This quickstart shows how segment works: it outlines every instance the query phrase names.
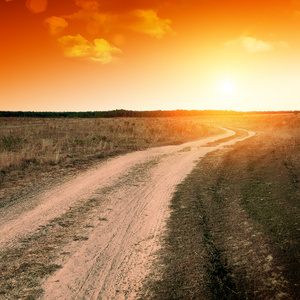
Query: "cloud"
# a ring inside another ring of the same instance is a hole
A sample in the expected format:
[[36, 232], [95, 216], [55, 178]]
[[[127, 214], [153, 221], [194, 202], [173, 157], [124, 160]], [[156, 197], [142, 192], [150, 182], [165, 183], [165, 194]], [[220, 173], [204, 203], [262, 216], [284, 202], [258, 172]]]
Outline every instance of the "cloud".
[[63, 47], [64, 53], [66, 57], [87, 57], [91, 48], [88, 41], [80, 35], [79, 34], [75, 36], [67, 35], [69, 36], [64, 36], [58, 39], [58, 41], [61, 45]]
[[75, 37], [70, 35], [61, 37], [58, 41], [61, 45], [63, 49], [65, 56], [71, 58], [80, 58], [101, 63], [102, 64], [106, 64], [117, 61], [118, 59], [117, 55], [121, 54], [122, 51], [105, 40], [103, 39], [95, 39], [92, 43], [83, 37], [78, 33]]
[[65, 16], [63, 17], [66, 19], [70, 22], [73, 20], [82, 20], [86, 22], [86, 28], [85, 26], [86, 31], [90, 34], [98, 34], [101, 28], [104, 32], [109, 32], [118, 22], [118, 21], [114, 15], [107, 13], [101, 13], [93, 9], [92, 10], [82, 9], [77, 12], [71, 15]]
[[266, 41], [260, 40], [253, 37], [247, 36], [242, 36], [238, 38], [229, 42], [225, 43], [225, 48], [228, 49], [238, 51], [245, 51], [249, 53], [253, 53], [266, 52], [274, 50], [276, 48], [288, 48], [289, 46], [287, 42], [282, 41], [278, 42]]
[[118, 48], [108, 43], [106, 40], [102, 39], [95, 39], [94, 42], [94, 47], [92, 48], [94, 56], [90, 58], [94, 61], [96, 61], [105, 64], [112, 62], [117, 60], [117, 57], [114, 55], [120, 54], [123, 52]]
[[243, 37], [241, 41], [242, 45], [246, 51], [250, 53], [263, 52], [270, 51], [274, 49], [274, 44], [268, 41], [259, 40], [255, 38], [251, 37]]
[[[99, 6], [102, 12], [108, 12], [112, 13], [121, 14], [132, 11], [138, 9], [146, 10], [151, 9], [156, 10], [163, 7], [167, 5], [173, 4], [180, 3], [183, 1], [181, 0], [125, 0], [102, 0], [96, 2], [102, 2]], [[90, 0], [85, 0], [88, 1], [92, 1]]]
[[133, 11], [129, 13], [129, 19], [131, 22], [126, 26], [131, 30], [140, 33], [146, 34], [158, 38], [163, 38], [167, 34], [173, 32], [170, 26], [172, 20], [166, 19], [162, 19], [158, 16], [156, 11], [150, 9], [146, 10], [139, 9]]
[[[105, 33], [109, 32], [113, 29], [124, 29], [158, 38], [162, 38], [167, 34], [173, 32], [171, 28], [171, 20], [167, 19], [163, 19], [159, 17], [157, 11], [153, 9], [146, 9], [134, 8], [123, 11], [108, 10], [107, 2], [102, 3], [107, 10], [99, 12], [99, 3], [95, 0], [74, 0], [77, 6], [82, 8], [78, 11], [71, 15], [65, 16], [63, 17], [69, 21], [74, 20], [83, 20], [87, 22], [86, 31], [91, 34], [98, 34], [101, 28]], [[135, 6], [141, 5], [140, 2], [135, 2]], [[129, 3], [129, 7], [131, 7], [133, 3]]]
[[45, 24], [49, 27], [49, 31], [51, 35], [55, 35], [61, 33], [64, 29], [68, 27], [68, 23], [65, 19], [60, 17], [53, 16], [46, 19], [44, 20]]
[[76, 5], [84, 9], [84, 10], [91, 11], [97, 11], [99, 6], [99, 2], [95, 0], [75, 0]]

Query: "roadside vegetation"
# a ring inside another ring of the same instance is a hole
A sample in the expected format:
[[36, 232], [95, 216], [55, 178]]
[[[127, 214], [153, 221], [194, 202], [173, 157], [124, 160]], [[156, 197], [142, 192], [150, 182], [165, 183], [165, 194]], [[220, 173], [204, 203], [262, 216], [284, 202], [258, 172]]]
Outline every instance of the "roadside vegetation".
[[37, 165], [70, 163], [77, 159], [95, 158], [100, 158], [128, 151], [143, 149], [152, 146], [180, 143], [210, 135], [217, 131], [214, 127], [202, 124], [200, 120], [195, 118], [177, 119], [165, 118], [167, 119], [158, 118], [124, 119], [126, 118], [110, 119], [56, 119], [0, 118], [1, 137], [0, 144], [0, 170], [2, 171], [11, 168], [20, 168], [29, 163], [33, 163]]
[[145, 283], [140, 299], [299, 299], [300, 267], [300, 182], [300, 115], [260, 116], [210, 119], [212, 123], [228, 127], [232, 126], [257, 131], [257, 136], [209, 154], [201, 160], [193, 171], [178, 188], [170, 206], [171, 214], [163, 240], [163, 248], [157, 253], [158, 260], [153, 269], [153, 273]]
[[87, 119], [65, 118], [13, 118], [0, 118], [0, 208], [14, 201], [20, 201], [23, 195], [36, 191], [40, 188], [61, 182], [66, 177], [72, 176], [81, 171], [106, 158], [133, 151], [145, 149], [150, 147], [182, 143], [222, 132], [212, 124], [206, 125], [201, 119], [192, 117], [182, 118], [107, 118]]

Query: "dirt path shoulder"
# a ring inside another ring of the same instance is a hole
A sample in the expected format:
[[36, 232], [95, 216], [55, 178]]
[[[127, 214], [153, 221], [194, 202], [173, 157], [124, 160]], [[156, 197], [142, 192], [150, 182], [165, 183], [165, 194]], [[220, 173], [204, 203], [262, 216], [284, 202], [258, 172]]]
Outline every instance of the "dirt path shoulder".
[[300, 259], [299, 245], [300, 237], [299, 218], [300, 214], [299, 197], [300, 162], [299, 157], [299, 130], [281, 128], [259, 132], [256, 136], [241, 143], [212, 152], [205, 156], [178, 187], [171, 201], [170, 213], [158, 258], [141, 295], [141, 299], [291, 299], [299, 299]]
[[[110, 160], [66, 183], [40, 196], [36, 199], [32, 199], [28, 207], [10, 207], [1, 212], [0, 230], [2, 234], [0, 238], [0, 247], [2, 251], [1, 268], [4, 274], [0, 293], [6, 297], [27, 299], [39, 296], [43, 299], [123, 299], [131, 299], [137, 294], [155, 256], [155, 252], [160, 246], [159, 240], [169, 214], [168, 205], [176, 186], [190, 173], [198, 160], [206, 154], [223, 146], [235, 143], [239, 138], [233, 139], [216, 146], [209, 146], [208, 143], [234, 135], [234, 131], [228, 130], [222, 135], [176, 146], [161, 147], [129, 154]], [[47, 278], [40, 287], [40, 282], [42, 278]], [[255, 133], [250, 133], [245, 139]]]

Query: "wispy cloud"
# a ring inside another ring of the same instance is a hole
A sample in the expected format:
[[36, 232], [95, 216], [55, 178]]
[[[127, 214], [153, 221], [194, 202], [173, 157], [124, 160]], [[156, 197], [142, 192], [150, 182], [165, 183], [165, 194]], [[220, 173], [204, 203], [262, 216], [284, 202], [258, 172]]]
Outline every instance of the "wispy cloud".
[[173, 31], [170, 25], [172, 23], [170, 19], [163, 19], [158, 16], [156, 11], [150, 9], [146, 10], [138, 9], [133, 11], [128, 14], [129, 21], [127, 25], [128, 29], [133, 31], [151, 36], [158, 38], [162, 38], [166, 35], [173, 32]]
[[287, 42], [281, 41], [277, 42], [261, 40], [250, 36], [242, 36], [238, 38], [225, 43], [225, 49], [235, 51], [245, 51], [249, 53], [253, 53], [266, 52], [274, 50], [276, 48], [288, 48], [289, 46]]
[[83, 20], [87, 22], [86, 28], [89, 34], [94, 32], [97, 33], [101, 29], [106, 32], [109, 32], [113, 29], [124, 29], [158, 38], [162, 38], [166, 35], [173, 32], [171, 26], [171, 19], [164, 19], [159, 17], [157, 11], [150, 9], [134, 9], [123, 12], [102, 12], [98, 11], [98, 5], [93, 1], [89, 1], [77, 0], [76, 3], [79, 2], [81, 9], [73, 14], [72, 15], [64, 16], [65, 19], [70, 20]]
[[101, 63], [102, 64], [107, 64], [118, 60], [118, 56], [122, 51], [116, 47], [112, 45], [107, 41], [103, 39], [96, 39], [91, 42], [86, 39], [79, 34], [75, 36], [67, 35], [69, 36], [64, 36], [58, 39], [58, 41], [62, 47], [63, 50], [66, 57], [73, 58], [80, 58]]
[[76, 5], [84, 9], [85, 10], [90, 11], [94, 11], [98, 10], [99, 4], [100, 3], [96, 0], [75, 0]]
[[55, 35], [61, 33], [64, 29], [68, 27], [68, 23], [65, 19], [60, 17], [52, 16], [53, 17], [46, 18], [44, 22], [48, 26], [50, 34], [53, 35]]

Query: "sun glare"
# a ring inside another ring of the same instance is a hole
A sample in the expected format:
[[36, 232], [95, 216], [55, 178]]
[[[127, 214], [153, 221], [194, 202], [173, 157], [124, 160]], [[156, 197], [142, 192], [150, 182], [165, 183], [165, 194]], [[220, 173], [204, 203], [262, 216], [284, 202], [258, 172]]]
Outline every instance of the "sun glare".
[[228, 78], [224, 79], [224, 77], [222, 81], [220, 79], [217, 91], [217, 95], [216, 99], [217, 103], [216, 105], [222, 109], [231, 110], [239, 110], [243, 102], [240, 101], [241, 97], [241, 90], [240, 86], [235, 79]]
[[224, 94], [230, 94], [233, 90], [233, 86], [232, 82], [228, 81], [226, 81], [221, 84], [221, 89]]

